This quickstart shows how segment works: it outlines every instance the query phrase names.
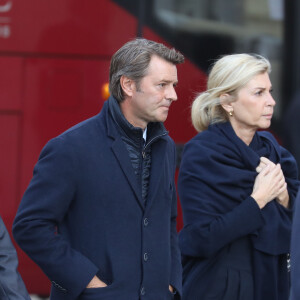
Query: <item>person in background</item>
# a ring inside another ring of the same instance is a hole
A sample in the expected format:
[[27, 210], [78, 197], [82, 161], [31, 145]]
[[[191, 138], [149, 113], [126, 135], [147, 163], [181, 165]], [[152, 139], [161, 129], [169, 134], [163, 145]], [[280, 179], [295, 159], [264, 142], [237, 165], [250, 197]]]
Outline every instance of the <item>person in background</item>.
[[300, 231], [300, 188], [295, 202], [295, 207], [293, 219], [292, 235], [291, 242], [291, 294], [289, 300], [296, 300], [300, 299], [300, 245], [299, 241]]
[[283, 123], [283, 129], [282, 136], [283, 144], [292, 154], [295, 158], [297, 162], [298, 166], [298, 171], [300, 167], [300, 134], [299, 136], [300, 128], [300, 121], [299, 117], [300, 113], [300, 90], [298, 90], [292, 100], [284, 114]]
[[271, 67], [268, 59], [254, 54], [235, 54], [222, 57], [214, 65], [208, 77], [207, 89], [194, 100], [191, 113], [194, 126], [199, 133], [185, 145], [179, 173], [178, 189], [183, 211], [184, 227], [178, 236], [183, 259], [183, 300], [207, 299], [234, 300], [287, 300], [289, 292], [288, 258], [294, 201], [299, 184], [297, 177], [297, 168], [295, 160], [289, 152], [280, 146], [272, 135], [264, 130], [270, 128], [275, 102], [272, 96], [272, 85], [269, 78]]
[[143, 299], [150, 300], [181, 299], [182, 270], [176, 230], [177, 202], [174, 179], [175, 171], [175, 146], [163, 124], [167, 117], [171, 105], [177, 98], [175, 88], [178, 82], [176, 65], [185, 61], [182, 54], [161, 44], [144, 39], [135, 39], [122, 46], [112, 57], [110, 67], [110, 97], [99, 114], [75, 126], [48, 142], [42, 151], [34, 170], [33, 178], [22, 199], [13, 225], [13, 234], [20, 247], [39, 265], [52, 282], [51, 299], [58, 300], [80, 299], [133, 300]]
[[30, 300], [30, 298], [22, 279], [20, 275], [17, 270], [18, 266], [18, 259], [16, 251], [11, 241], [9, 234], [1, 217], [0, 218], [0, 300]]

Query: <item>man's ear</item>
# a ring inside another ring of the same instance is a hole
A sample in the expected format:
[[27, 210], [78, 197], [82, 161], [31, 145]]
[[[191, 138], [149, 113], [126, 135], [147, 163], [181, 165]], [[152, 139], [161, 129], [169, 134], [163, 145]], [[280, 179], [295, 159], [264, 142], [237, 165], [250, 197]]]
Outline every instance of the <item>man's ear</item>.
[[220, 103], [223, 108], [227, 113], [228, 111], [228, 113], [233, 111], [233, 107], [231, 102], [232, 96], [228, 95], [230, 94], [225, 93], [221, 95], [220, 96]]
[[124, 93], [127, 97], [131, 97], [136, 88], [135, 83], [133, 80], [123, 75], [120, 79], [120, 84]]

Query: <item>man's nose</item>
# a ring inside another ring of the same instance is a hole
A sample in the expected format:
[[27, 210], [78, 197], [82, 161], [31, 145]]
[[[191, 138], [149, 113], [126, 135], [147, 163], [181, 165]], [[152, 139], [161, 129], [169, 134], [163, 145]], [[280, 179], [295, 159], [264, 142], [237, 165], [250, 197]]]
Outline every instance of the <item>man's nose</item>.
[[176, 101], [177, 99], [177, 94], [175, 90], [174, 86], [171, 86], [167, 89], [166, 94], [166, 99], [170, 100], [171, 101]]

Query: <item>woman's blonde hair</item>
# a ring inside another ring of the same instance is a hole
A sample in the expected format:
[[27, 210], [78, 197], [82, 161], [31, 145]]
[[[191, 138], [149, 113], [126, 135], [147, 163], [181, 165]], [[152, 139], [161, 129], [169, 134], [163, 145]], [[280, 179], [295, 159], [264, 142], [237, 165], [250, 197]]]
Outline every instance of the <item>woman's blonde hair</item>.
[[267, 72], [271, 73], [271, 66], [269, 61], [265, 58], [256, 54], [233, 54], [231, 55], [226, 55], [215, 62], [209, 74], [207, 84], [207, 90], [199, 94], [194, 101], [192, 105], [191, 116], [193, 125], [198, 132], [200, 132], [207, 129], [210, 124], [228, 121], [228, 115], [221, 105], [220, 96], [223, 94], [229, 94], [231, 98], [227, 99], [228, 103], [235, 101], [238, 91], [257, 75]]

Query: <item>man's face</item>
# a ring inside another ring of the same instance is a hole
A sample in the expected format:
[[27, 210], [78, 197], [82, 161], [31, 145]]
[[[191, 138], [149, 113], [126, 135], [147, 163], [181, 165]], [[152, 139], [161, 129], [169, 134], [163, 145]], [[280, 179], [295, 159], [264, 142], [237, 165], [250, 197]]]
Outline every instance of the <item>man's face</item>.
[[175, 91], [175, 87], [178, 81], [177, 76], [177, 69], [175, 65], [157, 56], [152, 56], [146, 76], [142, 78], [138, 86], [134, 83], [132, 83], [132, 92], [128, 98], [127, 96], [123, 104], [121, 102], [121, 108], [127, 120], [136, 127], [145, 128], [149, 122], [164, 122], [167, 118], [170, 106], [173, 101], [177, 100], [177, 95]]

